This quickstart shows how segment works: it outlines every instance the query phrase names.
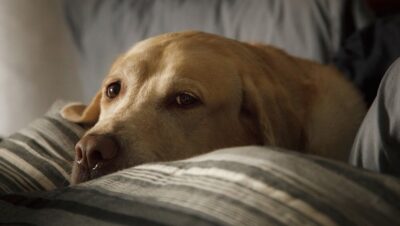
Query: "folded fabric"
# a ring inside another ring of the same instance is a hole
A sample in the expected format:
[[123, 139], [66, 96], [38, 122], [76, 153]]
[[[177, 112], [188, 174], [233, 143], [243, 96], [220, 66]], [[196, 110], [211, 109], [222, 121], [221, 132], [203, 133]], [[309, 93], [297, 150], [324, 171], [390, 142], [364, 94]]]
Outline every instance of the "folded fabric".
[[367, 114], [356, 137], [352, 150], [350, 161], [353, 165], [381, 173], [391, 174], [400, 177], [400, 89], [400, 59], [398, 59], [390, 68], [386, 73], [380, 85], [377, 96]]

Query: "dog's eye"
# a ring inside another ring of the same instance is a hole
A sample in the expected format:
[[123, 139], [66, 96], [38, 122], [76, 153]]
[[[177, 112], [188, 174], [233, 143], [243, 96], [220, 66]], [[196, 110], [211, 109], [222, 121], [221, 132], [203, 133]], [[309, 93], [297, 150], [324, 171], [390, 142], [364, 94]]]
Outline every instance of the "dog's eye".
[[195, 96], [189, 93], [185, 92], [177, 95], [175, 99], [176, 100], [176, 104], [180, 107], [189, 107], [194, 105], [198, 103], [200, 101]]
[[121, 85], [120, 82], [114, 82], [110, 84], [107, 87], [106, 91], [106, 95], [107, 97], [112, 99], [113, 98], [117, 97], [121, 89]]

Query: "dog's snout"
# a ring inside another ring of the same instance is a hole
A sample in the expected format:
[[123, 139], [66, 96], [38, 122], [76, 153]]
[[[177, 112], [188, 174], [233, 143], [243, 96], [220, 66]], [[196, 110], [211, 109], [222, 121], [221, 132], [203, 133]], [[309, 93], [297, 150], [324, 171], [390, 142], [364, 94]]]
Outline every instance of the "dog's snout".
[[113, 159], [117, 156], [118, 152], [118, 146], [115, 140], [116, 139], [109, 135], [86, 135], [77, 143], [75, 147], [76, 155], [76, 160], [78, 164], [81, 164], [87, 167], [91, 170], [96, 168], [99, 164], [103, 164], [108, 161]]

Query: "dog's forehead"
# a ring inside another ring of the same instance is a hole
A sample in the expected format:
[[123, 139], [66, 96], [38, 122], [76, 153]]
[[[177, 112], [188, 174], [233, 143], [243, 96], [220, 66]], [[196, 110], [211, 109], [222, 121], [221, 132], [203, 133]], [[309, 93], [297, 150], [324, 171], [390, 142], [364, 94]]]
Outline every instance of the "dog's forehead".
[[118, 74], [121, 75], [128, 75], [132, 74], [141, 76], [147, 73], [148, 69], [148, 61], [139, 56], [135, 55], [123, 55], [118, 58], [113, 64], [110, 71], [108, 76], [113, 76]]
[[154, 59], [166, 56], [171, 58], [171, 54], [175, 53], [175, 56], [179, 54], [184, 57], [190, 56], [192, 57], [196, 55], [192, 53], [197, 53], [198, 56], [203, 55], [209, 56], [213, 54], [228, 57], [233, 56], [240, 48], [237, 48], [242, 45], [240, 42], [220, 36], [201, 32], [181, 32], [177, 33], [170, 33], [146, 39], [134, 45], [131, 49], [126, 52], [125, 56], [129, 57], [132, 56], [139, 56], [142, 58]]
[[120, 73], [137, 77], [148, 77], [156, 74], [160, 75], [179, 76], [194, 76], [198, 77], [198, 74], [226, 74], [231, 72], [235, 64], [232, 55], [227, 52], [225, 45], [217, 45], [209, 40], [177, 39], [169, 42], [153, 40], [137, 45], [115, 62], [111, 70], [111, 74], [116, 74]]

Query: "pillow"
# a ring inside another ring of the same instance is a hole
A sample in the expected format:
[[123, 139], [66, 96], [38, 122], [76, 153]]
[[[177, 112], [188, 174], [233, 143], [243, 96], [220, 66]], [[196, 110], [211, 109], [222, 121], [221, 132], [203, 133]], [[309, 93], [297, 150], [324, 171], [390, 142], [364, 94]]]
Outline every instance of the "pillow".
[[52, 107], [45, 116], [33, 122], [27, 127], [14, 134], [7, 138], [4, 138], [0, 143], [0, 194], [3, 193], [29, 191], [50, 190], [59, 187], [65, 186], [69, 184], [69, 175], [71, 171], [71, 164], [73, 160], [74, 146], [84, 131], [82, 128], [61, 118], [58, 112], [66, 102], [58, 101]]
[[400, 181], [395, 178], [359, 170], [344, 164], [287, 151], [262, 147], [240, 147], [220, 150], [186, 160], [171, 162], [146, 164], [124, 170], [78, 185], [55, 190], [50, 192], [22, 193], [9, 194], [0, 196], [0, 223], [11, 225], [106, 225], [400, 225]]
[[241, 147], [219, 150], [200, 156], [181, 161], [145, 164], [130, 168], [74, 186], [67, 186], [70, 172], [74, 144], [85, 131], [79, 126], [63, 120], [58, 113], [65, 102], [57, 102], [45, 116], [19, 132], [3, 140], [0, 145], [0, 224], [13, 225], [162, 225], [278, 225], [333, 225], [400, 225], [400, 181], [396, 178], [360, 170], [341, 163], [288, 151], [264, 147]]

